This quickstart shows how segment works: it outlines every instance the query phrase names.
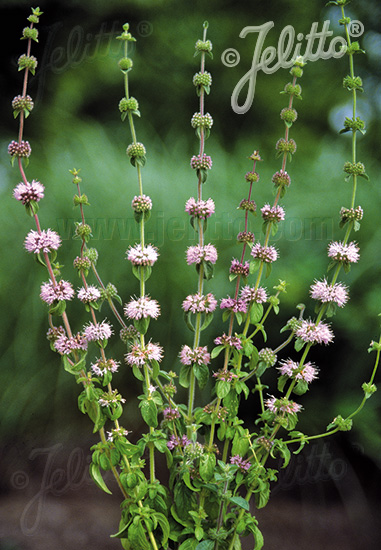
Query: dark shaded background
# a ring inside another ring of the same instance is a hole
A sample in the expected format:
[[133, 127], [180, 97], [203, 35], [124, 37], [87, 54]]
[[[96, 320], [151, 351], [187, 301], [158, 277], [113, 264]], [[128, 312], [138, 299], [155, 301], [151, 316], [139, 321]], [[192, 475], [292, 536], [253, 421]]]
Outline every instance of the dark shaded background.
[[[192, 80], [200, 62], [193, 58], [194, 43], [202, 34], [202, 21], [208, 20], [215, 59], [206, 61], [214, 82], [206, 105], [215, 122], [206, 149], [214, 164], [203, 193], [215, 199], [217, 211], [208, 226], [208, 237], [219, 249], [217, 276], [206, 286], [220, 298], [233, 291], [224, 268], [239, 251], [235, 241], [242, 215], [235, 209], [245, 192], [244, 173], [252, 168], [248, 156], [258, 148], [264, 160], [260, 167], [261, 180], [254, 197], [259, 207], [272, 200], [270, 178], [280, 166], [274, 155], [274, 143], [284, 133], [278, 112], [287, 102], [279, 92], [290, 77], [283, 68], [271, 75], [259, 74], [253, 106], [244, 116], [234, 113], [229, 102], [236, 83], [250, 68], [256, 37], [238, 38], [243, 27], [275, 21], [265, 44], [275, 44], [284, 25], [293, 25], [297, 33], [307, 34], [313, 22], [331, 19], [334, 33], [342, 33], [337, 9], [316, 0], [308, 2], [180, 1], [117, 1], [41, 2], [40, 42], [31, 52], [39, 59], [38, 71], [29, 88], [36, 107], [27, 121], [25, 135], [33, 149], [27, 177], [40, 180], [47, 188], [40, 212], [43, 225], [58, 230], [63, 238], [59, 259], [64, 266], [63, 277], [76, 282], [71, 264], [79, 245], [71, 239], [77, 214], [70, 205], [74, 191], [68, 169], [81, 168], [84, 190], [92, 205], [86, 212], [100, 256], [99, 269], [105, 282], [114, 282], [125, 301], [139, 289], [124, 258], [125, 250], [136, 241], [129, 202], [137, 191], [134, 171], [125, 159], [125, 148], [131, 142], [127, 125], [121, 123], [118, 108], [124, 85], [116, 63], [121, 55], [120, 43], [114, 39], [126, 20], [137, 39], [130, 91], [139, 101], [142, 118], [135, 121], [139, 139], [147, 146], [148, 160], [144, 172], [145, 192], [152, 197], [155, 211], [147, 228], [148, 240], [160, 248], [160, 259], [148, 284], [150, 294], [161, 302], [164, 322], [151, 323], [150, 336], [166, 348], [165, 369], [177, 369], [180, 345], [191, 342], [179, 308], [184, 297], [195, 289], [195, 273], [184, 261], [185, 249], [194, 240], [183, 205], [195, 192], [195, 181], [188, 159], [197, 152], [197, 141], [188, 121], [198, 108]], [[68, 548], [118, 548], [118, 542], [107, 539], [118, 523], [118, 497], [108, 497], [92, 486], [87, 476], [88, 448], [97, 441], [91, 436], [89, 422], [76, 408], [78, 388], [42, 337], [47, 330], [46, 311], [37, 294], [46, 275], [23, 250], [22, 242], [32, 225], [12, 196], [12, 189], [19, 181], [18, 168], [11, 169], [6, 149], [19, 130], [9, 103], [21, 90], [21, 73], [17, 73], [17, 58], [26, 48], [18, 39], [29, 15], [29, 2], [1, 2], [0, 13], [3, 22], [0, 113], [1, 129], [0, 204], [3, 226], [1, 235], [1, 369], [0, 434], [2, 441], [1, 549]], [[280, 277], [290, 283], [279, 316], [268, 325], [270, 346], [282, 341], [279, 331], [302, 301], [313, 315], [313, 305], [307, 294], [310, 283], [326, 274], [326, 244], [341, 237], [338, 211], [350, 201], [351, 186], [343, 181], [342, 164], [350, 158], [350, 140], [338, 134], [345, 116], [350, 116], [351, 95], [342, 88], [342, 78], [348, 73], [347, 58], [309, 63], [302, 78], [303, 101], [296, 104], [300, 118], [291, 130], [299, 149], [288, 168], [293, 184], [282, 202], [288, 214], [274, 241], [281, 254], [266, 285], [270, 290]], [[361, 262], [341, 279], [350, 286], [351, 301], [333, 320], [335, 343], [325, 349], [315, 348], [311, 358], [320, 368], [320, 378], [302, 399], [305, 410], [299, 426], [308, 433], [320, 433], [336, 414], [348, 415], [362, 399], [361, 383], [369, 379], [374, 357], [366, 353], [370, 339], [378, 339], [381, 304], [380, 278], [379, 169], [381, 99], [380, 76], [381, 42], [379, 2], [353, 1], [347, 13], [364, 24], [365, 32], [360, 41], [368, 55], [356, 57], [356, 73], [363, 77], [365, 94], [358, 99], [358, 112], [367, 122], [367, 135], [359, 139], [359, 159], [365, 163], [371, 182], [360, 181], [357, 201], [366, 213], [357, 239], [361, 250]], [[283, 477], [268, 508], [258, 513], [266, 538], [265, 549], [286, 548], [378, 548], [375, 521], [379, 507], [380, 397], [376, 394], [357, 418], [353, 430], [321, 445], [311, 446], [294, 458], [288, 478]], [[115, 381], [123, 396], [133, 397], [139, 389], [130, 373], [124, 370]], [[128, 420], [136, 438], [143, 427], [133, 399], [127, 405]], [[223, 50], [232, 47], [241, 53], [241, 62], [233, 69], [220, 62]], [[225, 330], [218, 314], [203, 336], [205, 344]], [[80, 327], [87, 319], [78, 306], [71, 305], [68, 312]], [[250, 403], [242, 411], [251, 427], [254, 416]], [[109, 346], [121, 357], [124, 350], [116, 338]], [[255, 219], [254, 232], [260, 234], [260, 218]]]

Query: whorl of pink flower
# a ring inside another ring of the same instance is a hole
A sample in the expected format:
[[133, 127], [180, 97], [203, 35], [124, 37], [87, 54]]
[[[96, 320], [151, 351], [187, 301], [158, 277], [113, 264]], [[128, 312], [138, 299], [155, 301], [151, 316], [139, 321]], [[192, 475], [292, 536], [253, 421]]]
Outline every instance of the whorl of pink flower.
[[331, 330], [327, 324], [320, 322], [317, 324], [310, 320], [302, 320], [300, 327], [296, 330], [295, 335], [302, 340], [307, 343], [329, 344], [333, 340], [334, 336]]
[[208, 293], [207, 296], [197, 293], [193, 295], [188, 295], [183, 302], [182, 306], [185, 312], [198, 313], [210, 313], [215, 310], [217, 305], [217, 301], [212, 293]]
[[82, 287], [77, 291], [77, 295], [78, 299], [84, 303], [88, 303], [97, 301], [101, 297], [101, 293], [97, 287], [93, 285], [90, 285], [86, 288]]
[[45, 188], [39, 181], [33, 180], [31, 183], [27, 182], [27, 183], [22, 182], [17, 185], [14, 189], [13, 194], [14, 198], [19, 201], [23, 204], [28, 204], [32, 201], [39, 202], [44, 196], [44, 190]]
[[143, 296], [132, 300], [124, 306], [124, 313], [127, 318], [134, 320], [138, 320], [150, 317], [156, 319], [160, 314], [160, 308], [158, 302], [148, 296]]
[[173, 420], [180, 418], [180, 414], [178, 410], [177, 409], [173, 409], [169, 407], [168, 407], [164, 409], [163, 412], [164, 419], [168, 421]]
[[236, 336], [231, 336], [227, 335], [224, 333], [223, 335], [215, 338], [214, 343], [217, 345], [223, 345], [229, 347], [234, 347], [238, 350], [242, 349], [242, 344], [240, 338]]
[[114, 373], [118, 371], [120, 364], [119, 362], [114, 360], [115, 359], [109, 358], [111, 359], [106, 360], [106, 362], [101, 359], [98, 359], [95, 363], [91, 365], [91, 369], [96, 376], [102, 376], [108, 372]]
[[285, 213], [284, 209], [280, 206], [275, 206], [271, 207], [270, 204], [266, 204], [261, 208], [261, 212], [262, 218], [266, 221], [274, 221], [279, 222], [285, 219]]
[[266, 407], [272, 412], [276, 414], [281, 413], [286, 413], [291, 414], [298, 413], [302, 409], [301, 405], [295, 402], [287, 400], [286, 398], [282, 398], [278, 399], [273, 396], [269, 396], [269, 398], [265, 402]]
[[61, 244], [61, 239], [59, 235], [53, 230], [48, 229], [46, 230], [42, 230], [40, 234], [37, 231], [31, 230], [28, 234], [25, 240], [24, 245], [28, 252], [32, 252], [38, 254], [42, 252], [44, 253], [48, 253], [59, 248]]
[[192, 168], [195, 169], [211, 169], [212, 167], [212, 161], [211, 157], [205, 154], [201, 155], [193, 156], [191, 159], [190, 163]]
[[230, 309], [233, 313], [239, 312], [246, 313], [247, 311], [247, 305], [245, 301], [241, 299], [237, 300], [229, 296], [226, 298], [221, 299], [220, 306], [221, 309]]
[[49, 305], [53, 304], [54, 301], [67, 300], [71, 300], [75, 294], [72, 286], [70, 282], [61, 280], [54, 285], [52, 281], [45, 282], [41, 286], [40, 298]]
[[188, 436], [184, 435], [180, 438], [179, 436], [173, 434], [170, 436], [170, 440], [167, 442], [167, 446], [171, 451], [175, 448], [184, 448], [190, 444], [191, 444], [191, 441], [186, 437]]
[[112, 334], [112, 326], [104, 320], [99, 323], [94, 323], [90, 322], [87, 326], [84, 327], [84, 335], [87, 341], [95, 341], [108, 339]]
[[278, 256], [277, 250], [272, 246], [263, 246], [259, 243], [256, 243], [252, 248], [251, 253], [252, 257], [256, 259], [260, 259], [262, 261], [266, 263], [271, 263], [277, 260]]
[[281, 374], [297, 380], [303, 380], [308, 383], [310, 383], [317, 378], [318, 374], [318, 369], [310, 362], [305, 363], [300, 369], [299, 362], [295, 362], [290, 359], [288, 359], [280, 362], [277, 368]]
[[249, 275], [249, 262], [247, 261], [243, 264], [237, 259], [233, 258], [230, 268], [229, 272], [232, 274], [238, 274], [243, 276], [246, 277]]
[[149, 342], [143, 347], [139, 344], [134, 344], [131, 348], [129, 352], [125, 355], [125, 359], [128, 365], [133, 366], [142, 367], [148, 362], [152, 360], [161, 361], [163, 356], [163, 350], [160, 345]]
[[256, 288], [247, 285], [241, 289], [240, 293], [240, 297], [243, 301], [248, 303], [253, 302], [260, 304], [267, 302], [268, 296], [266, 290], [262, 287]]
[[251, 466], [251, 464], [250, 460], [244, 460], [241, 456], [237, 455], [230, 457], [230, 463], [233, 464], [237, 465], [239, 469], [243, 472], [247, 472]]
[[325, 279], [322, 281], [317, 281], [311, 286], [310, 291], [312, 298], [318, 300], [323, 303], [336, 303], [339, 307], [343, 307], [348, 300], [348, 296], [347, 287], [341, 283], [329, 284]]
[[188, 199], [185, 205], [185, 210], [190, 216], [195, 217], [201, 219], [208, 219], [211, 215], [215, 213], [215, 205], [214, 201], [210, 198], [205, 201], [203, 200], [195, 201], [197, 200], [192, 197]]
[[193, 349], [186, 345], [184, 345], [181, 350], [180, 355], [179, 353], [181, 363], [185, 365], [197, 364], [199, 365], [203, 364], [205, 365], [209, 364], [210, 360], [210, 355], [207, 350], [207, 346], [201, 347], [197, 347]]
[[340, 242], [332, 242], [328, 247], [328, 256], [334, 260], [347, 264], [352, 263], [357, 263], [360, 257], [359, 252], [359, 248], [355, 242], [351, 242], [347, 244], [344, 244]]
[[65, 335], [66, 334], [62, 334], [54, 341], [54, 347], [59, 354], [64, 355], [69, 355], [72, 351], [80, 349], [81, 350], [87, 350], [87, 341], [84, 336], [79, 333], [75, 336], [70, 338]]
[[217, 260], [218, 256], [215, 246], [209, 243], [209, 244], [203, 246], [197, 245], [188, 247], [187, 252], [187, 261], [188, 265], [194, 264], [199, 264], [203, 261], [206, 261], [215, 264]]
[[133, 265], [138, 266], [153, 266], [158, 259], [158, 255], [157, 248], [150, 244], [147, 245], [142, 248], [140, 243], [134, 246], [129, 248], [126, 253], [127, 254], [127, 258]]

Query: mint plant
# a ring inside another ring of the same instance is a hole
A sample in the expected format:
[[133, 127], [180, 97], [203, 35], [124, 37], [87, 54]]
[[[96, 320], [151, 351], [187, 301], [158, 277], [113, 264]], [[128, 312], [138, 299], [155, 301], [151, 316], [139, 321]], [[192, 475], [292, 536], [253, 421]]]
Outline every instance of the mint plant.
[[[350, 71], [342, 83], [352, 96], [353, 116], [345, 119], [342, 132], [352, 132], [351, 158], [344, 166], [345, 179], [351, 187], [349, 202], [340, 209], [340, 226], [344, 232], [342, 240], [329, 243], [327, 274], [310, 285], [310, 296], [317, 302], [314, 314], [307, 315], [304, 304], [297, 305], [297, 312], [280, 331], [283, 341], [268, 345], [266, 327], [275, 322], [287, 284], [282, 278], [271, 290], [264, 285], [280, 254], [271, 241], [287, 213], [280, 203], [292, 185], [288, 167], [298, 148], [290, 133], [299, 116], [294, 106], [302, 97], [303, 57], [294, 58], [290, 80], [284, 88], [285, 105], [280, 114], [285, 134], [276, 142], [277, 170], [272, 177], [273, 199], [260, 208], [260, 222], [254, 197], [260, 178], [261, 153], [257, 150], [248, 156], [252, 167], [242, 178], [248, 189], [238, 206], [244, 217], [244, 230], [237, 235], [237, 252], [228, 266], [232, 295], [220, 298], [219, 308], [227, 329], [213, 338], [214, 348], [202, 336], [218, 309], [218, 297], [209, 289], [218, 263], [218, 250], [207, 238], [208, 219], [215, 214], [216, 200], [203, 194], [213, 163], [205, 148], [214, 122], [205, 105], [212, 88], [212, 75], [206, 69], [206, 61], [213, 57], [207, 22], [203, 24], [203, 35], [195, 44], [195, 55], [200, 56], [200, 68], [193, 78], [199, 108], [190, 119], [198, 141], [198, 149], [189, 162], [196, 175], [196, 193], [186, 201], [185, 210], [194, 231], [195, 243], [186, 249], [186, 263], [196, 268], [197, 282], [182, 301], [185, 323], [191, 334], [179, 351], [179, 365], [165, 365], [164, 347], [150, 339], [150, 326], [165, 310], [149, 292], [149, 281], [160, 252], [146, 237], [153, 204], [142, 183], [147, 156], [146, 146], [138, 141], [135, 123], [140, 118], [139, 101], [130, 94], [130, 75], [134, 65], [128, 49], [135, 40], [126, 23], [117, 39], [123, 44], [123, 55], [118, 64], [123, 77], [123, 96], [118, 105], [122, 123], [128, 125], [131, 139], [125, 152], [137, 181], [131, 204], [140, 240], [129, 245], [125, 255], [131, 266], [131, 297], [124, 303], [114, 283], [103, 283], [97, 250], [91, 246], [92, 229], [86, 222], [85, 209], [89, 206], [79, 169], [70, 170], [75, 188], [74, 204], [81, 216], [74, 229], [79, 251], [73, 262], [81, 287], [76, 291], [72, 283], [62, 278], [57, 254], [63, 242], [55, 230], [43, 228], [38, 209], [46, 191], [43, 183], [25, 176], [32, 147], [24, 138], [25, 121], [33, 109], [33, 100], [27, 93], [29, 75], [34, 75], [39, 62], [31, 53], [32, 42], [38, 40], [39, 8], [33, 9], [21, 38], [27, 40], [27, 51], [17, 62], [24, 76], [22, 93], [12, 101], [14, 115], [19, 121], [18, 138], [7, 147], [13, 164], [17, 164], [22, 181], [14, 188], [13, 197], [23, 204], [34, 224], [23, 245], [47, 271], [48, 280], [41, 285], [40, 297], [47, 306], [49, 327], [47, 335], [52, 350], [60, 355], [64, 369], [74, 377], [81, 390], [78, 399], [78, 409], [89, 417], [100, 440], [92, 446], [91, 476], [101, 490], [110, 493], [101, 472], [111, 471], [122, 494], [120, 528], [115, 535], [125, 550], [238, 550], [243, 537], [251, 535], [255, 550], [261, 550], [264, 541], [253, 510], [266, 506], [280, 466], [286, 468], [293, 454], [299, 453], [308, 442], [351, 429], [352, 421], [376, 389], [374, 382], [381, 352], [381, 338], [369, 346], [377, 354], [370, 380], [362, 385], [364, 396], [358, 407], [347, 417], [337, 415], [322, 434], [306, 435], [297, 429], [302, 398], [320, 372], [311, 355], [316, 344], [330, 344], [335, 337], [329, 319], [349, 301], [348, 286], [338, 278], [360, 260], [359, 247], [351, 234], [359, 230], [364, 210], [355, 202], [360, 178], [367, 178], [364, 164], [357, 159], [357, 132], [365, 132], [365, 123], [357, 116], [357, 94], [362, 92], [362, 83], [354, 69], [354, 57], [363, 52], [357, 42], [352, 42], [348, 30], [350, 19], [345, 14], [346, 0], [329, 3], [340, 7]], [[126, 398], [115, 388], [115, 380], [122, 375], [124, 362], [142, 386], [137, 405], [148, 430], [132, 443], [127, 418], [123, 408]], [[117, 330], [103, 313], [107, 305], [118, 326], [125, 348], [124, 358], [113, 358], [107, 345]], [[254, 399], [259, 412], [252, 433], [240, 417], [240, 402]], [[69, 316], [69, 302], [76, 299], [81, 302], [88, 321], [83, 325]], [[158, 455], [164, 455], [168, 471], [168, 484], [164, 484], [157, 473]], [[200, 406], [197, 392], [209, 386], [211, 399]], [[266, 378], [270, 371], [277, 372], [277, 388], [269, 388]], [[187, 390], [187, 402], [181, 402], [176, 395], [179, 385]], [[278, 361], [278, 354], [287, 348], [289, 357]]]

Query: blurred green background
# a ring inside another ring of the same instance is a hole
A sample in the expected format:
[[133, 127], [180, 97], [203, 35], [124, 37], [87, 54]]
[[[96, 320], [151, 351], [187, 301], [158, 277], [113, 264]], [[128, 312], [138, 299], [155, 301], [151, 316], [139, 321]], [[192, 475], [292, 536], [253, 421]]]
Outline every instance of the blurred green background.
[[[217, 213], [209, 222], [206, 239], [216, 245], [220, 254], [215, 276], [205, 287], [219, 298], [233, 292], [234, 285], [228, 281], [228, 263], [241, 252], [235, 239], [244, 215], [235, 208], [247, 192], [243, 174], [252, 168], [248, 156], [258, 148], [264, 160], [253, 196], [259, 207], [272, 199], [271, 175], [281, 167], [273, 146], [284, 130], [278, 114], [288, 99], [279, 93], [289, 80], [288, 70], [280, 69], [270, 76], [259, 72], [253, 106], [241, 116], [231, 109], [231, 95], [239, 79], [250, 69], [256, 37], [238, 38], [243, 27], [275, 21], [265, 43], [275, 45], [285, 24], [306, 35], [314, 22], [332, 21], [331, 30], [341, 34], [338, 9], [318, 0], [295, 2], [284, 0], [261, 2], [210, 0], [80, 1], [39, 1], [42, 12], [39, 43], [31, 51], [40, 60], [36, 77], [31, 78], [29, 92], [35, 101], [35, 109], [27, 121], [24, 135], [33, 149], [27, 173], [29, 179], [39, 179], [46, 187], [46, 196], [41, 204], [40, 217], [43, 226], [58, 230], [64, 240], [58, 258], [63, 265], [62, 276], [80, 286], [71, 264], [79, 245], [71, 238], [78, 213], [72, 206], [73, 187], [68, 169], [81, 168], [82, 188], [92, 206], [85, 210], [94, 235], [91, 245], [99, 249], [99, 271], [104, 281], [115, 283], [124, 301], [139, 290], [124, 253], [137, 237], [129, 202], [138, 191], [135, 172], [124, 154], [130, 139], [128, 125], [120, 120], [118, 102], [124, 94], [122, 76], [116, 64], [122, 53], [120, 42], [114, 39], [126, 21], [137, 40], [132, 56], [135, 65], [130, 75], [130, 93], [139, 100], [142, 119], [136, 119], [137, 138], [147, 147], [147, 163], [143, 172], [145, 193], [151, 196], [155, 207], [147, 229], [147, 240], [160, 247], [160, 258], [148, 283], [149, 293], [162, 304], [161, 320], [151, 324], [149, 336], [165, 347], [165, 369], [177, 369], [179, 348], [193, 338], [182, 319], [181, 301], [197, 288], [195, 271], [185, 263], [185, 249], [195, 241], [183, 204], [196, 193], [196, 181], [188, 162], [199, 146], [189, 120], [199, 105], [191, 79], [200, 64], [193, 56], [195, 40], [202, 37], [202, 23], [209, 20], [208, 38], [212, 39], [214, 60], [207, 59], [207, 69], [214, 75], [211, 93], [206, 100], [206, 110], [211, 113], [215, 122], [205, 151], [213, 157], [213, 168], [203, 189], [204, 197], [214, 197]], [[25, 42], [18, 42], [29, 12], [29, 2], [2, 0], [0, 14], [6, 34], [2, 33], [1, 96], [0, 114], [1, 126], [1, 304], [0, 435], [5, 445], [20, 441], [47, 441], [51, 439], [90, 438], [88, 421], [76, 408], [78, 388], [43, 338], [47, 328], [46, 308], [39, 298], [39, 286], [48, 276], [23, 249], [23, 240], [33, 224], [11, 194], [20, 179], [17, 168], [10, 168], [6, 145], [17, 136], [18, 124], [14, 121], [10, 104], [13, 97], [21, 92], [22, 76], [17, 71], [17, 57], [25, 51]], [[290, 132], [299, 147], [288, 169], [293, 183], [282, 202], [287, 216], [274, 240], [281, 256], [265, 285], [270, 291], [280, 277], [289, 283], [278, 317], [270, 317], [268, 345], [275, 347], [284, 339], [279, 332], [300, 301], [307, 305], [307, 316], [313, 315], [313, 304], [308, 295], [309, 285], [327, 271], [327, 243], [344, 235], [338, 226], [340, 208], [349, 204], [352, 186], [344, 181], [342, 166], [350, 157], [350, 138], [338, 135], [345, 116], [351, 116], [351, 96], [342, 86], [342, 79], [348, 72], [348, 58], [309, 62], [302, 77], [303, 101], [295, 103], [300, 117]], [[374, 356], [366, 353], [370, 339], [378, 339], [381, 307], [381, 270], [380, 181], [381, 53], [380, 4], [376, 0], [351, 2], [346, 14], [364, 23], [365, 31], [360, 43], [368, 54], [355, 57], [356, 73], [363, 78], [365, 93], [358, 98], [358, 114], [367, 121], [367, 135], [358, 139], [358, 159], [364, 162], [371, 181], [360, 180], [357, 202], [366, 211], [360, 232], [354, 236], [361, 249], [361, 261], [341, 280], [350, 287], [350, 303], [332, 319], [336, 342], [325, 349], [313, 348], [311, 358], [320, 368], [320, 378], [301, 400], [305, 408], [300, 427], [311, 433], [321, 432], [336, 414], [348, 415], [362, 398], [361, 384], [370, 377]], [[354, 430], [346, 436], [348, 442], [358, 445], [378, 465], [381, 444], [380, 395], [375, 395], [355, 422]], [[127, 367], [114, 380], [123, 395], [131, 400], [138, 388]], [[218, 312], [213, 323], [202, 336], [202, 344], [208, 344], [225, 329]], [[236, 47], [242, 58], [237, 66], [229, 69], [220, 61], [223, 50]], [[141, 426], [134, 400], [127, 403], [129, 428], [137, 435]], [[68, 305], [73, 326], [79, 330], [88, 317], [77, 306]], [[116, 337], [109, 347], [121, 357], [124, 349]], [[253, 221], [252, 230], [260, 237], [260, 216]], [[248, 422], [252, 420], [251, 407], [244, 408]], [[113, 319], [106, 306], [101, 313]]]

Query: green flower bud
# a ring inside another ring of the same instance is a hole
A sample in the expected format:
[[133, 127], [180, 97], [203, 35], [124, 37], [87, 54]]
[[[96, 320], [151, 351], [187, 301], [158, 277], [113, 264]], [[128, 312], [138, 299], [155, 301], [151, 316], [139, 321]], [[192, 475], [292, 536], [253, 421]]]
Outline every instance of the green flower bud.
[[193, 128], [197, 128], [201, 127], [209, 129], [211, 128], [213, 124], [213, 120], [212, 116], [208, 113], [204, 114], [206, 115], [201, 115], [201, 113], [196, 113], [192, 116], [191, 123], [191, 124]]
[[85, 250], [84, 254], [92, 263], [96, 264], [98, 259], [98, 253], [96, 249], [94, 248], [89, 248]]
[[291, 123], [295, 122], [297, 119], [297, 112], [295, 109], [291, 108], [283, 108], [280, 114], [281, 119], [290, 124]]
[[145, 146], [141, 143], [137, 142], [129, 145], [126, 150], [126, 154], [130, 157], [130, 161], [133, 166], [136, 166], [136, 164], [139, 164], [140, 166], [144, 166], [146, 159], [146, 151]]
[[205, 41], [205, 42], [201, 40], [197, 40], [196, 45], [195, 43], [195, 48], [197, 52], [205, 52], [210, 53], [212, 50], [212, 44], [210, 40]]
[[139, 105], [138, 101], [134, 98], [132, 97], [128, 99], [125, 97], [120, 100], [119, 105], [119, 109], [121, 113], [130, 111], [134, 111], [138, 110], [139, 106]]
[[118, 63], [119, 68], [123, 71], [128, 71], [132, 68], [133, 64], [133, 62], [131, 58], [125, 57], [123, 58], [121, 58]]
[[196, 86], [200, 86], [209, 87], [212, 83], [212, 75], [208, 72], [204, 71], [206, 72], [202, 72], [196, 73], [193, 77], [193, 84]]
[[282, 138], [277, 141], [276, 146], [276, 150], [281, 154], [287, 153], [292, 154], [294, 154], [297, 148], [296, 142], [292, 139], [288, 140], [286, 140]]
[[36, 58], [33, 56], [28, 56], [24, 54], [19, 57], [18, 62], [19, 68], [18, 70], [20, 71], [24, 69], [29, 69], [32, 74], [34, 75], [38, 63]]
[[298, 78], [302, 77], [303, 73], [303, 69], [299, 66], [293, 66], [290, 71], [290, 74]]
[[350, 91], [353, 90], [357, 90], [363, 92], [362, 84], [362, 80], [361, 77], [356, 77], [352, 78], [352, 77], [348, 75], [343, 80], [343, 87]]
[[88, 241], [91, 235], [91, 227], [87, 224], [76, 222], [75, 235], [77, 237], [83, 240]]
[[354, 175], [360, 175], [365, 174], [365, 168], [364, 164], [360, 162], [354, 163], [352, 163], [348, 161], [344, 165], [343, 169], [347, 174]]
[[73, 264], [74, 268], [78, 270], [78, 274], [81, 275], [82, 271], [87, 277], [89, 271], [91, 267], [91, 260], [87, 257], [82, 258], [78, 256], [74, 259]]
[[20, 39], [30, 39], [36, 41], [34, 42], [38, 42], [38, 31], [36, 28], [26, 27], [23, 30], [22, 38]]
[[294, 87], [292, 84], [293, 83], [287, 83], [284, 88], [283, 94], [284, 93], [291, 95], [292, 95], [297, 98], [301, 98], [301, 92], [302, 90], [300, 85], [298, 84], [297, 83]]
[[130, 343], [130, 342], [139, 338], [139, 333], [136, 328], [132, 325], [129, 325], [129, 326], [122, 328], [120, 332], [120, 337], [122, 341], [126, 344]]

